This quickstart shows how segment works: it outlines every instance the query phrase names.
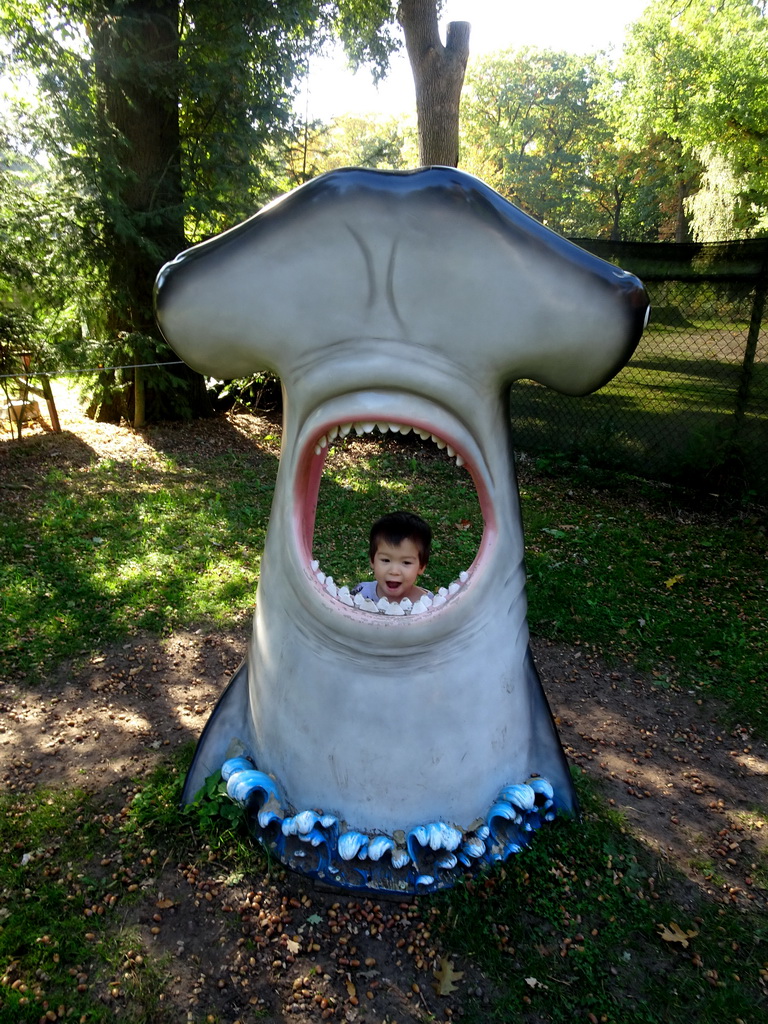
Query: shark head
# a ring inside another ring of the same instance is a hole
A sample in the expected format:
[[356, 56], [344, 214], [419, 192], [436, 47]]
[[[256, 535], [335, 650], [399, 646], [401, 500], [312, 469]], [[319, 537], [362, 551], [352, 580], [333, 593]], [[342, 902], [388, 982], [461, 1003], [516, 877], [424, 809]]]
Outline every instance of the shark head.
[[[507, 405], [509, 383], [524, 377], [571, 395], [588, 394], [609, 380], [629, 359], [648, 319], [648, 297], [638, 279], [578, 248], [528, 217], [478, 180], [453, 168], [432, 168], [404, 173], [352, 169], [330, 173], [290, 193], [236, 228], [183, 253], [159, 272], [156, 289], [157, 319], [169, 343], [195, 370], [227, 380], [269, 368], [280, 376], [284, 390], [284, 426], [280, 465], [261, 572], [249, 657], [207, 725], [187, 782], [187, 799], [234, 753], [242, 753], [278, 784], [290, 812], [314, 808], [338, 822], [341, 836], [410, 836], [438, 821], [459, 832], [467, 849], [507, 851], [520, 846], [520, 822], [496, 812], [505, 840], [469, 835], [471, 822], [487, 821], [501, 793], [532, 778], [549, 780], [555, 810], [575, 810], [573, 786], [528, 648], [522, 533]], [[415, 431], [446, 449], [472, 477], [484, 518], [482, 541], [473, 563], [436, 599], [410, 607], [373, 605], [327, 579], [312, 550], [316, 504], [327, 447], [350, 431]], [[436, 878], [453, 856], [453, 833], [439, 840], [443, 866], [421, 866], [413, 878]], [[419, 838], [389, 854], [418, 860]], [[308, 841], [294, 828], [293, 851], [305, 856]]]

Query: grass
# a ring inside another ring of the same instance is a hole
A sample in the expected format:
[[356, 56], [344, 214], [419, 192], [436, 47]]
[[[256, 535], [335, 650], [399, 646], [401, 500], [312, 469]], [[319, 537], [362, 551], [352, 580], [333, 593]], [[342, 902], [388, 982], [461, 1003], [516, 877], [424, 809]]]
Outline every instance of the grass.
[[695, 691], [697, 696], [713, 695], [727, 702], [733, 717], [765, 734], [768, 729], [768, 641], [768, 542], [762, 510], [735, 508], [728, 513], [706, 514], [684, 495], [631, 481], [629, 492], [620, 480], [596, 489], [596, 475], [587, 470], [580, 477], [554, 475], [550, 481], [538, 474], [522, 485], [522, 503], [527, 532], [527, 555], [531, 626], [536, 633], [567, 642], [583, 641], [596, 647], [606, 656], [627, 659], [654, 673], [660, 683], [674, 683]]
[[[755, 1024], [765, 1011], [768, 927], [764, 919], [696, 897], [669, 866], [635, 840], [622, 817], [607, 807], [579, 772], [575, 777], [585, 814], [580, 823], [562, 821], [539, 833], [531, 847], [493, 872], [468, 881], [447, 893], [417, 902], [418, 916], [459, 970], [467, 965], [484, 978], [485, 1002], [470, 996], [463, 1002], [464, 1019], [471, 1022], [538, 1020], [561, 1024], [576, 1020], [609, 1024], [686, 1024], [691, 1018], [709, 1024], [724, 1020]], [[50, 791], [0, 796], [0, 884], [4, 907], [0, 933], [0, 1024], [33, 1024], [49, 1012], [93, 1024], [119, 1017], [138, 1024], [176, 1020], [162, 996], [174, 969], [126, 922], [161, 864], [178, 863], [202, 878], [214, 858], [229, 871], [228, 886], [262, 887], [270, 869], [263, 854], [249, 843], [214, 789], [198, 812], [178, 809], [181, 781], [192, 751], [186, 750], [122, 794], [123, 806], [109, 812], [81, 794]], [[201, 1005], [199, 1021], [210, 1019]], [[685, 891], [682, 904], [672, 894]]]
[[43, 788], [22, 794], [0, 793], [0, 972], [0, 1024], [25, 1024], [47, 1019], [75, 1019], [94, 1024], [114, 1019], [116, 1013], [134, 1024], [160, 1024], [176, 1018], [164, 1012], [162, 991], [167, 983], [168, 964], [144, 947], [136, 929], [125, 923], [133, 906], [144, 898], [144, 889], [163, 864], [191, 858], [205, 864], [215, 850], [253, 874], [264, 870], [265, 857], [259, 848], [235, 839], [229, 803], [212, 812], [209, 800], [192, 812], [179, 809], [180, 788], [193, 751], [190, 746], [119, 794], [122, 807], [111, 807], [82, 792]]
[[[418, 906], [445, 949], [488, 979], [489, 1003], [466, 1001], [464, 1020], [587, 1021], [592, 1024], [686, 1024], [689, 1019], [752, 1023], [764, 1018], [768, 970], [766, 921], [733, 907], [708, 903], [638, 841], [578, 774], [576, 779], [586, 816], [580, 826], [563, 822], [541, 833], [531, 848], [495, 872]], [[143, 629], [159, 635], [180, 627], [242, 625], [251, 611], [277, 464], [272, 441], [248, 453], [172, 457], [158, 453], [151, 462], [113, 462], [48, 470], [2, 506], [0, 648], [5, 652], [2, 676], [34, 686], [63, 658], [77, 656]], [[741, 505], [704, 508], [678, 492], [554, 459], [523, 463], [519, 479], [527, 539], [531, 626], [540, 637], [589, 645], [610, 659], [626, 659], [654, 673], [659, 684], [693, 691], [692, 699], [720, 698], [730, 717], [768, 735], [765, 524], [759, 508]], [[162, 999], [170, 969], [130, 928], [130, 910], [157, 864], [184, 861], [203, 869], [216, 849], [233, 877], [262, 878], [269, 867], [224, 814], [215, 789], [193, 819], [176, 805], [188, 753], [123, 791], [112, 808], [83, 793], [43, 790], [0, 793], [0, 1024], [31, 1024], [52, 1014], [92, 1024], [120, 1017], [128, 1022], [171, 1021]], [[436, 541], [426, 585], [436, 586], [455, 576], [474, 557], [482, 527], [474, 492], [464, 471], [412, 442], [339, 444], [331, 453], [319, 500], [316, 551], [325, 569], [345, 583], [367, 576], [366, 534], [371, 519], [385, 508], [415, 507], [433, 523]], [[759, 864], [754, 877], [765, 879], [768, 866]]]
[[667, 867], [633, 839], [622, 818], [606, 809], [582, 778], [578, 783], [585, 815], [580, 823], [565, 823], [538, 835], [530, 848], [484, 880], [472, 882], [436, 900], [439, 925], [453, 949], [479, 966], [499, 987], [493, 1010], [479, 1006], [471, 1007], [470, 1020], [511, 1021], [523, 1013], [558, 1024], [578, 1020], [640, 1024], [684, 1024], [688, 1021], [757, 1021], [765, 1009], [760, 977], [764, 977], [768, 928], [761, 922], [703, 903], [681, 907], [666, 895], [671, 881]]
[[564, 450], [588, 455], [593, 462], [626, 467], [637, 473], [712, 490], [737, 489], [765, 500], [768, 493], [764, 454], [768, 417], [768, 365], [763, 342], [751, 371], [744, 421], [735, 416], [743, 372], [742, 365], [748, 332], [748, 322], [719, 323], [697, 318], [696, 327], [667, 326], [652, 321], [630, 363], [603, 388], [588, 397], [568, 397], [525, 380], [512, 387], [511, 410], [516, 440], [524, 449], [537, 452]]
[[[142, 629], [161, 635], [181, 626], [245, 626], [252, 612], [277, 465], [271, 442], [249, 456], [237, 453], [186, 459], [183, 464], [160, 454], [151, 464], [107, 462], [76, 470], [53, 470], [0, 513], [0, 647], [5, 653], [4, 671], [15, 678], [40, 679], [61, 659], [86, 653]], [[541, 460], [536, 467], [526, 462], [521, 473], [521, 502], [527, 540], [530, 616], [533, 633], [552, 639], [590, 644], [609, 657], [628, 659], [667, 682], [727, 701], [732, 719], [768, 736], [768, 591], [766, 587], [768, 540], [761, 508], [739, 505], [706, 513], [688, 495], [558, 459]], [[473, 560], [482, 534], [482, 520], [469, 476], [429, 446], [360, 440], [338, 444], [331, 450], [320, 492], [314, 554], [337, 582], [353, 583], [368, 577], [367, 536], [371, 521], [384, 511], [403, 506], [417, 510], [434, 525], [434, 555], [422, 582], [431, 589], [449, 582]]]
[[260, 849], [237, 838], [232, 828], [231, 804], [213, 805], [211, 800], [189, 812], [178, 808], [182, 782], [192, 754], [191, 746], [170, 759], [145, 779], [122, 791], [120, 808], [111, 808], [82, 792], [46, 789], [20, 794], [0, 793], [0, 1024], [24, 1024], [47, 1020], [70, 1019], [96, 1024], [119, 1017], [135, 1024], [164, 1024], [177, 1018], [163, 1004], [163, 992], [168, 980], [168, 964], [144, 945], [137, 929], [125, 924], [132, 908], [144, 898], [144, 890], [163, 863], [187, 859], [204, 865], [217, 852], [252, 875], [264, 872], [265, 857]]
[[36, 679], [54, 662], [116, 640], [140, 628], [161, 634], [189, 622], [208, 622], [225, 627], [244, 622], [253, 608], [254, 594], [274, 481], [275, 462], [267, 457], [260, 467], [239, 466], [237, 458], [224, 456], [203, 475], [197, 470], [160, 457], [156, 464], [104, 462], [76, 472], [50, 471], [30, 496], [2, 518], [0, 586], [3, 597], [3, 632], [0, 642], [13, 668]]
[[133, 868], [134, 859], [128, 849], [119, 853], [124, 817], [103, 813], [86, 794], [69, 791], [39, 790], [22, 795], [3, 794], [0, 800], [0, 887], [3, 899], [3, 919], [0, 934], [0, 961], [4, 974], [0, 981], [0, 1023], [13, 1024], [42, 1019], [64, 1007], [67, 1016], [97, 1022], [112, 1019], [112, 1011], [100, 1002], [97, 993], [106, 992], [116, 964], [124, 963], [130, 943], [107, 927], [118, 904], [129, 897], [129, 889], [141, 875]]

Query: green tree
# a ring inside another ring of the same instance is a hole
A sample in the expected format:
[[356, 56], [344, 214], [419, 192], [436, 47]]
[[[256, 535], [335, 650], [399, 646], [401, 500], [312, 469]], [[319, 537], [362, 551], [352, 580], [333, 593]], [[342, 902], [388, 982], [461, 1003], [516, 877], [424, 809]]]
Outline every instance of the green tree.
[[289, 150], [287, 160], [288, 186], [293, 187], [330, 170], [353, 166], [397, 170], [413, 165], [416, 146], [415, 133], [398, 118], [389, 118], [370, 115], [365, 116], [345, 115], [333, 119], [330, 124], [307, 125]]
[[584, 219], [583, 205], [589, 167], [588, 153], [602, 127], [598, 108], [590, 96], [596, 72], [594, 58], [531, 48], [501, 52], [481, 59], [470, 69], [462, 111], [465, 152], [464, 167], [482, 177], [518, 206], [556, 230], [567, 233], [578, 232]]
[[[635, 136], [627, 127], [627, 118], [622, 96], [617, 90], [615, 66], [603, 60], [590, 99], [599, 112], [594, 133], [590, 132], [588, 152], [587, 188], [584, 197], [588, 204], [610, 216], [610, 233], [604, 220], [593, 234], [600, 236], [607, 234], [614, 240], [673, 240], [680, 229], [681, 162], [680, 143], [663, 132]], [[692, 185], [697, 184], [699, 164], [695, 161], [692, 171]], [[690, 187], [686, 179], [685, 191]]]
[[668, 227], [665, 200], [670, 194], [671, 181], [666, 167], [653, 145], [640, 152], [621, 145], [609, 125], [592, 139], [585, 155], [585, 171], [575, 225], [571, 234], [583, 237], [607, 237], [617, 241], [655, 241], [663, 237]]
[[[34, 352], [37, 369], [59, 370], [77, 358], [86, 297], [93, 285], [87, 271], [77, 259], [78, 233], [72, 217], [75, 201], [65, 180], [37, 162], [29, 152], [20, 148], [20, 140], [12, 140], [10, 132], [0, 129], [0, 307], [11, 322], [16, 318], [25, 324], [23, 347]], [[45, 272], [55, 266], [57, 273]]]
[[402, 45], [396, 25], [401, 27], [415, 86], [420, 165], [440, 164], [457, 167], [459, 156], [459, 115], [460, 101], [469, 52], [470, 25], [466, 21], [448, 24], [445, 43], [441, 40], [438, 19], [443, 0], [337, 0], [335, 27], [354, 66], [369, 65], [374, 69], [374, 77], [384, 77], [391, 54]]
[[[154, 327], [150, 291], [158, 268], [189, 242], [250, 212], [271, 193], [275, 149], [291, 122], [291, 85], [302, 65], [308, 39], [318, 24], [320, 5], [309, 0], [279, 6], [267, 0], [185, 0], [85, 0], [44, 4], [29, 0], [4, 0], [0, 6], [0, 30], [12, 47], [14, 62], [36, 76], [44, 103], [29, 128], [80, 201], [72, 216], [80, 227], [81, 258], [104, 270], [106, 360], [165, 363], [173, 358]], [[104, 374], [100, 415], [110, 419], [135, 409], [136, 423], [143, 420], [142, 388], [145, 382], [147, 417], [201, 414], [207, 407], [204, 381], [185, 366], [173, 366], [122, 382]]]
[[731, 193], [743, 224], [745, 209], [751, 209], [755, 224], [768, 204], [768, 82], [764, 73], [768, 39], [766, 4], [755, 0], [720, 0], [716, 5], [706, 0], [654, 0], [631, 28], [617, 74], [627, 139], [643, 145], [650, 137], [667, 138], [669, 147], [677, 150], [678, 212], [677, 240], [688, 237], [687, 210], [698, 208], [685, 200], [698, 190], [703, 167], [714, 162], [721, 177], [726, 164], [741, 188]]
[[694, 238], [698, 241], [723, 241], [750, 237], [768, 232], [768, 209], [765, 205], [765, 195], [753, 198], [743, 181], [736, 173], [732, 162], [709, 146], [703, 149], [701, 155], [704, 166], [700, 189], [687, 200], [687, 209], [690, 214]]
[[621, 109], [616, 100], [613, 68], [602, 54], [583, 56], [530, 48], [490, 54], [470, 67], [462, 110], [464, 165], [533, 216], [562, 233], [583, 237], [609, 237], [616, 240], [653, 240], [670, 235], [669, 210], [677, 208], [676, 180], [669, 164], [677, 155], [667, 138], [648, 140], [642, 147], [625, 139]]

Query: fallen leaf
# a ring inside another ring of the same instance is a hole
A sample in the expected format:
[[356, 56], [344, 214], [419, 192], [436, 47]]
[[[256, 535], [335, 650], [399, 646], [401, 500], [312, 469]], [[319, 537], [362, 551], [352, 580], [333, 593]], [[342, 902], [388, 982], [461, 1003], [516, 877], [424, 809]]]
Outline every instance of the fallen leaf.
[[455, 528], [459, 530], [464, 531], [468, 530], [471, 526], [471, 521], [463, 519], [454, 524]]
[[436, 980], [432, 987], [439, 996], [446, 996], [456, 991], [457, 986], [453, 983], [459, 981], [463, 976], [463, 972], [458, 972], [454, 970], [454, 965], [446, 956], [440, 959], [440, 965], [439, 970], [432, 972]]
[[540, 981], [534, 977], [529, 977], [525, 979], [527, 985], [535, 990], [537, 988], [548, 989], [548, 986]]
[[295, 955], [300, 952], [300, 943], [294, 940], [288, 939], [286, 941], [286, 948], [290, 954]]
[[665, 584], [668, 589], [670, 589], [685, 578], [683, 574], [676, 574], [665, 581]]
[[696, 937], [699, 933], [695, 928], [685, 932], [674, 922], [670, 922], [669, 927], [662, 924], [657, 924], [660, 936], [665, 942], [681, 944], [683, 948], [687, 948], [689, 944], [688, 939]]

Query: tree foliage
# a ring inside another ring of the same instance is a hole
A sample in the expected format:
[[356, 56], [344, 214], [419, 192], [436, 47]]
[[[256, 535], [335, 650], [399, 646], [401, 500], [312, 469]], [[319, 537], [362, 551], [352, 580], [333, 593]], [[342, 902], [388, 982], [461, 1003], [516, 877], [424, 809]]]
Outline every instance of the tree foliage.
[[41, 165], [27, 152], [19, 152], [7, 133], [0, 133], [0, 192], [0, 310], [12, 322], [17, 314], [25, 325], [23, 347], [35, 353], [37, 367], [55, 370], [73, 364], [81, 344], [81, 327], [87, 296], [95, 286], [91, 270], [78, 257], [81, 236], [73, 213], [78, 202], [65, 179], [52, 168]]
[[[3, 71], [28, 77], [38, 91], [18, 91], [0, 138], [0, 305], [26, 332], [51, 368], [73, 359], [79, 345], [83, 362], [113, 364], [173, 360], [151, 318], [151, 287], [158, 267], [183, 247], [240, 221], [277, 193], [326, 170], [345, 165], [396, 168], [422, 162], [455, 163], [459, 155], [455, 117], [467, 59], [469, 26], [458, 22], [442, 41], [438, 29], [439, 0], [172, 0], [0, 0]], [[653, 0], [630, 32], [618, 64], [601, 55], [582, 56], [530, 49], [506, 51], [477, 60], [469, 72], [462, 111], [462, 163], [538, 219], [567, 234], [632, 239], [684, 239], [690, 230], [700, 239], [748, 236], [768, 231], [768, 79], [764, 74], [768, 24], [765, 2], [749, 0]], [[392, 121], [343, 117], [328, 125], [297, 125], [292, 96], [309, 52], [335, 33], [342, 39], [353, 65], [367, 64], [381, 78], [395, 49], [407, 47], [416, 85], [419, 157], [410, 128]], [[169, 366], [146, 376], [105, 372], [99, 384], [102, 415], [133, 414], [145, 387], [147, 417], [198, 413], [206, 406], [201, 378]]]
[[752, 0], [652, 0], [640, 20], [633, 25], [617, 73], [626, 137], [637, 143], [654, 135], [668, 139], [677, 149], [678, 187], [681, 219], [686, 208], [685, 199], [698, 189], [701, 169], [714, 160], [721, 172], [724, 161], [741, 183], [740, 194], [752, 210], [755, 225], [768, 203], [768, 85], [765, 73], [768, 32], [765, 3]]
[[[130, 361], [166, 361], [172, 358], [156, 330], [151, 313], [151, 288], [158, 268], [186, 244], [239, 219], [273, 194], [275, 153], [291, 122], [291, 85], [303, 65], [307, 43], [318, 26], [321, 4], [306, 0], [286, 5], [267, 0], [76, 0], [46, 4], [28, 0], [4, 0], [0, 6], [0, 30], [9, 43], [14, 64], [36, 78], [42, 100], [36, 109], [19, 110], [20, 122], [37, 149], [44, 151], [76, 201], [70, 215], [79, 229], [79, 258], [94, 267], [103, 289], [93, 299], [105, 311], [97, 330], [105, 345], [105, 359], [120, 358]], [[206, 407], [202, 379], [183, 368], [147, 376], [149, 416], [199, 413]], [[119, 398], [109, 416], [127, 412], [113, 381], [102, 382]], [[142, 382], [136, 377], [125, 390], [137, 389]]]
[[462, 112], [465, 164], [539, 219], [565, 233], [640, 239], [687, 240], [692, 232], [700, 239], [747, 236], [767, 230], [768, 210], [768, 81], [764, 73], [768, 25], [765, 3], [748, 0], [654, 0], [630, 30], [621, 60], [526, 49], [499, 53], [484, 58], [470, 67]]
[[373, 116], [345, 115], [334, 119], [328, 124], [306, 124], [288, 151], [286, 160], [287, 188], [294, 187], [330, 170], [351, 166], [397, 170], [414, 165], [417, 148], [415, 129], [398, 118]]
[[587, 153], [598, 123], [598, 114], [590, 97], [595, 71], [593, 58], [583, 58], [564, 53], [528, 48], [507, 51], [477, 61], [469, 73], [463, 108], [466, 166], [526, 211], [559, 231], [571, 231], [578, 218], [576, 211], [587, 172]]
[[[367, 64], [372, 67], [375, 80], [384, 76], [390, 56], [405, 44], [414, 80], [419, 144], [419, 164], [437, 164], [456, 166], [459, 158], [459, 115], [460, 99], [469, 52], [470, 25], [466, 22], [449, 23], [444, 42], [441, 37], [438, 20], [443, 0], [337, 0], [329, 5], [335, 12], [335, 27], [354, 68]], [[396, 30], [397, 24], [402, 31], [402, 38]]]
[[694, 238], [698, 241], [724, 241], [768, 233], [768, 207], [763, 194], [754, 195], [742, 176], [738, 175], [731, 160], [719, 153], [711, 146], [706, 146], [701, 153], [704, 169], [699, 190], [687, 199], [686, 207], [691, 218]]
[[215, 0], [187, 0], [183, 7], [181, 56], [183, 63], [180, 122], [184, 189], [188, 213], [187, 234], [192, 242], [232, 224], [273, 197], [279, 189], [283, 150], [296, 129], [293, 101], [297, 84], [305, 70], [309, 47], [320, 44], [328, 33], [327, 13], [321, 3], [308, 0], [285, 4], [270, 0]]
[[392, 0], [336, 0], [335, 30], [343, 45], [352, 67], [356, 70], [364, 66], [371, 68], [375, 82], [386, 76], [391, 56], [404, 45], [397, 22], [397, 3]]
[[490, 55], [474, 63], [470, 70], [462, 110], [464, 165], [530, 214], [559, 232], [581, 237], [656, 237], [662, 218], [660, 202], [666, 179], [654, 155], [622, 145], [613, 118], [615, 111], [605, 97], [610, 95], [607, 64], [595, 55], [583, 56], [525, 47]]

